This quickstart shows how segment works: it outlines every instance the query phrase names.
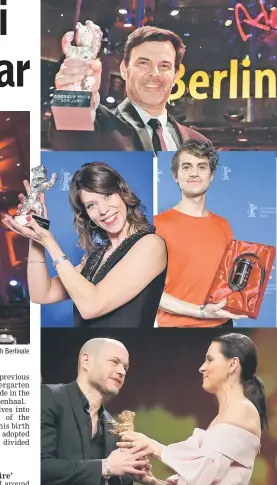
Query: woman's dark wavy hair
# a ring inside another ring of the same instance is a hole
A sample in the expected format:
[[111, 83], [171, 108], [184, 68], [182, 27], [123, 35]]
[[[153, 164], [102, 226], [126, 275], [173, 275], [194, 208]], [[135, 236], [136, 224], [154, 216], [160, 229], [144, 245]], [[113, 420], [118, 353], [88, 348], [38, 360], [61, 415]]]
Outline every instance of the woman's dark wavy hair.
[[267, 410], [265, 393], [265, 389], [263, 383], [256, 373], [258, 366], [258, 359], [257, 350], [252, 340], [248, 336], [237, 333], [230, 333], [228, 334], [219, 336], [214, 338], [212, 342], [217, 342], [220, 344], [221, 352], [225, 358], [230, 359], [236, 357], [238, 358], [241, 366], [241, 372], [240, 379], [244, 390], [244, 394], [256, 407], [259, 413], [262, 429], [268, 428]]
[[74, 227], [79, 236], [79, 244], [85, 250], [86, 254], [97, 249], [100, 246], [94, 241], [97, 236], [104, 242], [108, 241], [108, 237], [106, 231], [99, 227], [93, 228], [89, 225], [90, 219], [87, 214], [85, 207], [81, 200], [81, 191], [83, 190], [100, 194], [111, 194], [118, 193], [125, 204], [127, 209], [127, 220], [129, 224], [129, 233], [136, 232], [139, 230], [144, 230], [149, 228], [149, 224], [143, 212], [143, 208], [141, 202], [122, 177], [113, 168], [106, 164], [101, 162], [93, 162], [84, 165], [75, 173], [72, 179], [69, 190], [69, 195], [70, 203], [74, 213]]

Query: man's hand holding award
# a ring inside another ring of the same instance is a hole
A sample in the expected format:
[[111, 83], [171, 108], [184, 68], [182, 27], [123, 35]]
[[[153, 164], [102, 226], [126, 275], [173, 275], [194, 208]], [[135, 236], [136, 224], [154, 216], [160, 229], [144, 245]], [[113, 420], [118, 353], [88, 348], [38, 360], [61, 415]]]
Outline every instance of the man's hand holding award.
[[102, 33], [100, 27], [95, 24], [91, 21], [87, 20], [84, 25], [77, 21], [75, 32], [71, 31], [66, 33], [62, 39], [62, 49], [66, 58], [56, 78], [56, 90], [53, 97], [52, 104], [52, 110], [57, 130], [63, 130], [94, 131], [95, 104], [97, 104], [96, 97], [99, 97], [98, 92], [101, 80], [101, 62], [96, 59], [101, 46]]

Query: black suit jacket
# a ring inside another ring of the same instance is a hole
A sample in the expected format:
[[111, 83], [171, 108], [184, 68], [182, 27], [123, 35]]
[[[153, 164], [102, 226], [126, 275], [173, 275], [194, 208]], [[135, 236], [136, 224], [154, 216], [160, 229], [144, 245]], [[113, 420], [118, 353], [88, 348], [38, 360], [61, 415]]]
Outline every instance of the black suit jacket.
[[[102, 459], [91, 459], [91, 452], [89, 432], [87, 418], [82, 408], [76, 382], [68, 384], [48, 385], [42, 385], [41, 404], [41, 485], [99, 485], [104, 482], [102, 478]], [[107, 421], [113, 418], [105, 410], [103, 424], [105, 448], [105, 458], [116, 448], [116, 442], [120, 440], [119, 436], [110, 434], [108, 430], [112, 428]], [[130, 477], [113, 477], [110, 481], [111, 485], [117, 485], [130, 483]]]
[[[153, 151], [153, 146], [148, 131], [138, 113], [131, 103], [127, 97], [113, 112], [109, 110], [101, 104], [96, 111], [95, 129], [93, 132], [83, 131], [64, 131], [56, 130], [53, 120], [50, 124], [50, 141], [54, 150], [73, 151], [138, 151]], [[175, 128], [178, 139], [177, 147], [179, 146], [186, 140], [190, 138], [207, 141], [207, 138], [196, 131], [180, 124], [168, 113], [168, 118]]]

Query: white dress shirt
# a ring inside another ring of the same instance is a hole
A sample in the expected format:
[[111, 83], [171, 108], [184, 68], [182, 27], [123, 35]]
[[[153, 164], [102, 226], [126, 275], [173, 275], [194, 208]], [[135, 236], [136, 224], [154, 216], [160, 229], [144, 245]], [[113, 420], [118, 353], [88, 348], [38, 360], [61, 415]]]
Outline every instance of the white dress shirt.
[[178, 147], [177, 148], [176, 144], [171, 135], [168, 127], [167, 126], [167, 110], [164, 111], [161, 115], [157, 116], [152, 116], [147, 112], [140, 107], [132, 103], [134, 107], [138, 113], [140, 117], [146, 126], [146, 127], [152, 141], [153, 129], [147, 124], [150, 119], [155, 118], [159, 120], [162, 126], [163, 134], [164, 141], [168, 151], [176, 151]]

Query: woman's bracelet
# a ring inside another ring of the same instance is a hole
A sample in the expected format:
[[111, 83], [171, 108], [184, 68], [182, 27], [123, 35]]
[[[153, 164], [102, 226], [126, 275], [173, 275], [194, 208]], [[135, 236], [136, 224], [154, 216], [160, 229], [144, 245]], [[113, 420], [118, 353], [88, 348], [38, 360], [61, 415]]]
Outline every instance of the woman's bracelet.
[[60, 257], [54, 261], [53, 262], [52, 264], [54, 268], [55, 270], [57, 265], [65, 260], [69, 260], [70, 258], [68, 256], [64, 255]]
[[27, 261], [28, 264], [39, 263], [46, 263], [46, 260], [42, 260], [44, 261]]

